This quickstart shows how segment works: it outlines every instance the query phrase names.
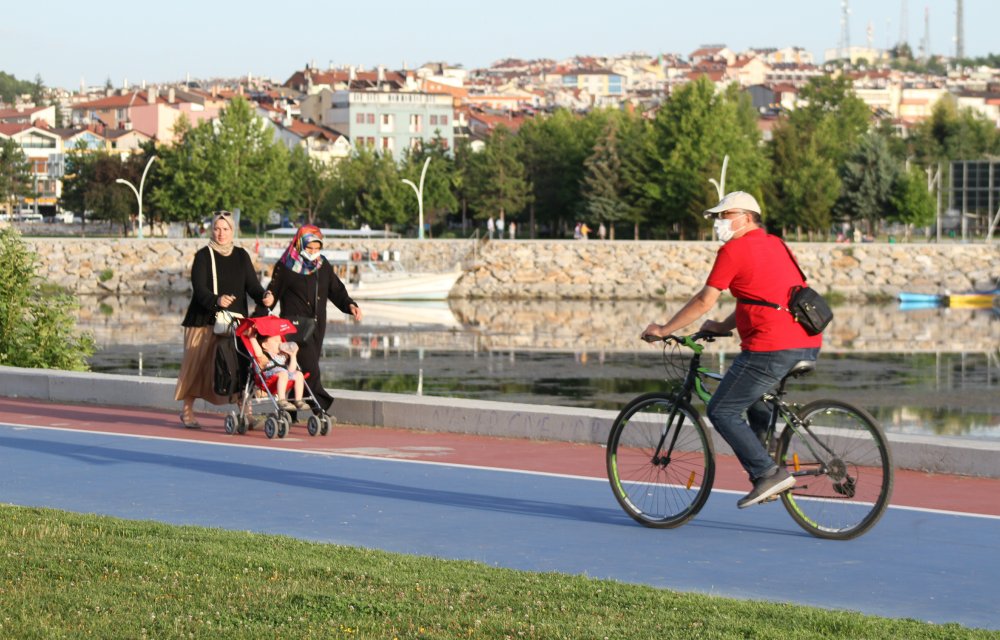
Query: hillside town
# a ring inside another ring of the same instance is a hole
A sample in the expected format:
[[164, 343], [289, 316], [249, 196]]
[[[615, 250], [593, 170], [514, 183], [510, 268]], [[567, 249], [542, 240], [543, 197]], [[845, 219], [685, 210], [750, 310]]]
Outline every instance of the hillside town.
[[0, 104], [0, 141], [11, 140], [21, 147], [31, 166], [32, 194], [3, 203], [6, 215], [54, 217], [58, 212], [66, 152], [83, 149], [129, 156], [146, 144], [171, 145], [178, 139], [181, 119], [191, 126], [215, 119], [236, 95], [246, 98], [288, 149], [301, 148], [318, 161], [329, 162], [350, 156], [353, 149], [364, 147], [397, 155], [439, 137], [446, 150], [465, 139], [475, 148], [500, 125], [516, 132], [525, 120], [562, 108], [579, 114], [602, 108], [629, 110], [651, 118], [679, 87], [705, 77], [720, 91], [734, 84], [751, 99], [763, 142], [782, 115], [801, 107], [800, 91], [810, 79], [824, 76], [845, 77], [873, 114], [890, 122], [900, 135], [931, 116], [933, 108], [945, 97], [1000, 126], [1000, 69], [989, 66], [963, 66], [938, 57], [910, 70], [890, 63], [889, 52], [852, 46], [841, 59], [820, 65], [806, 49], [794, 46], [735, 51], [722, 44], [708, 44], [684, 55], [631, 53], [610, 57], [580, 56], [564, 60], [503, 59], [486, 68], [468, 69], [456, 64], [430, 62], [416, 68], [393, 69], [307, 63], [282, 80], [248, 76], [236, 79], [213, 79], [160, 84], [106, 83], [103, 87], [44, 88], [40, 102], [27, 93]]

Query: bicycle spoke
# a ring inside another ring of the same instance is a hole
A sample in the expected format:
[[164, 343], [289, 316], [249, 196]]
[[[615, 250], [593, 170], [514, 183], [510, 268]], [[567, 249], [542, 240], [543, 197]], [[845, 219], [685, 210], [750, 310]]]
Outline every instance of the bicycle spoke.
[[[626, 407], [615, 422], [608, 445], [608, 465], [609, 477], [616, 498], [630, 516], [648, 526], [665, 527], [678, 526], [698, 512], [707, 498], [714, 476], [714, 465], [711, 443], [697, 414], [687, 405], [676, 405], [667, 396], [655, 395], [641, 398]], [[671, 412], [676, 412], [676, 420], [670, 421]]]
[[887, 442], [878, 424], [864, 411], [838, 401], [826, 400], [814, 402], [801, 410], [801, 417], [807, 427], [785, 430], [779, 450], [779, 458], [789, 471], [798, 477], [796, 487], [782, 498], [793, 519], [809, 532], [821, 537], [847, 539], [861, 534], [877, 522], [887, 505], [892, 485], [892, 466]]

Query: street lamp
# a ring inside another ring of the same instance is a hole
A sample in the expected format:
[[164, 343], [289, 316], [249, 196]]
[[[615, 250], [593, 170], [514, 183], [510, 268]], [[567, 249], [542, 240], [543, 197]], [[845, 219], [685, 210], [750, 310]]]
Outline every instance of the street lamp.
[[143, 188], [145, 179], [151, 165], [157, 156], [153, 155], [149, 158], [141, 177], [140, 184], [138, 190], [130, 181], [120, 178], [115, 181], [120, 184], [128, 186], [136, 196], [138, 204], [138, 238], [143, 238], [143, 227], [142, 198]]
[[425, 162], [421, 172], [419, 187], [408, 179], [402, 179], [402, 182], [410, 186], [416, 193], [418, 201], [418, 239], [424, 239], [423, 208], [423, 189], [425, 176], [432, 157], [428, 157]]

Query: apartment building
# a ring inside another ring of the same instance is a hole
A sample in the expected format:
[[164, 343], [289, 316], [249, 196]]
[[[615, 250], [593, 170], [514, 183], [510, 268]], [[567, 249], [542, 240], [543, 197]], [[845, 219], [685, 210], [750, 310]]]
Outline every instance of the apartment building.
[[301, 106], [302, 116], [318, 124], [332, 128], [347, 135], [355, 147], [367, 147], [399, 156], [404, 149], [417, 147], [440, 135], [448, 149], [454, 147], [454, 109], [452, 95], [418, 92], [324, 90], [305, 99]]

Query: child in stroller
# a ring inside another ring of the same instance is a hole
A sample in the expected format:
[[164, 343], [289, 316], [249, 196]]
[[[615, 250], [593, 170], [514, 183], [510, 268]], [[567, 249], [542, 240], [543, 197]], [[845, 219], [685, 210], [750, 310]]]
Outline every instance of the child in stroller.
[[[295, 354], [298, 345], [284, 341], [284, 336], [297, 332], [295, 326], [286, 319], [269, 315], [241, 319], [233, 337], [238, 355], [250, 362], [250, 370], [243, 387], [237, 411], [232, 412], [226, 417], [225, 426], [227, 433], [245, 433], [252, 423], [252, 409], [257, 405], [274, 411], [265, 417], [264, 430], [268, 438], [285, 438], [295, 417], [308, 414], [307, 428], [310, 435], [327, 435], [334, 420], [322, 410], [305, 381], [306, 375], [298, 369]], [[287, 397], [289, 387], [294, 389], [294, 402], [288, 402]]]
[[[303, 400], [304, 386], [304, 376], [298, 369], [296, 357], [298, 346], [295, 342], [285, 342], [280, 335], [261, 336], [259, 340], [255, 332], [250, 332], [248, 337], [254, 355], [264, 380], [269, 383], [276, 377], [275, 393], [278, 406], [286, 411], [309, 410], [309, 405]], [[289, 402], [286, 398], [290, 380], [294, 387], [294, 402]]]

